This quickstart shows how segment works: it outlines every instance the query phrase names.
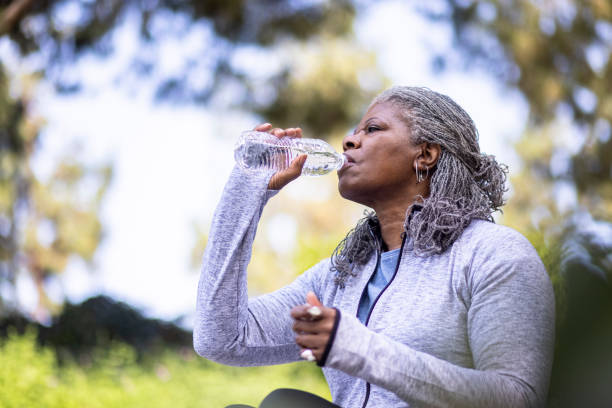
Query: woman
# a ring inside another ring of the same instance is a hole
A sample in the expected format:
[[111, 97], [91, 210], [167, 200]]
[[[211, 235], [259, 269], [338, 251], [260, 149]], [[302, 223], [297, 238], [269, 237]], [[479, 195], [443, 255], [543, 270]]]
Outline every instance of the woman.
[[[491, 157], [480, 153], [475, 126], [467, 113], [448, 97], [424, 88], [395, 87], [382, 93], [373, 102], [354, 132], [342, 141], [348, 163], [338, 172], [340, 193], [344, 198], [369, 206], [375, 211], [359, 222], [330, 257], [303, 273], [291, 284], [273, 293], [247, 300], [246, 270], [259, 217], [267, 200], [300, 173], [305, 157], [298, 157], [289, 169], [272, 175], [247, 173], [234, 169], [214, 217], [198, 291], [194, 345], [199, 355], [229, 365], [269, 365], [309, 359], [322, 366], [335, 404], [345, 407], [405, 407], [409, 406], [496, 407], [540, 406], [545, 403], [552, 360], [554, 329], [554, 299], [551, 284], [537, 253], [525, 238], [512, 229], [494, 224], [491, 214], [502, 206], [506, 170]], [[301, 137], [300, 129], [273, 129], [267, 124], [256, 128], [279, 136]]]

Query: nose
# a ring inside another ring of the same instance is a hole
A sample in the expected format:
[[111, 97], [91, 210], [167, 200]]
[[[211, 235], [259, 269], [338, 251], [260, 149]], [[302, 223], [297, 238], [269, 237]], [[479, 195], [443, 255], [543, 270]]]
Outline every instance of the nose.
[[356, 149], [360, 147], [360, 133], [358, 132], [356, 133], [350, 133], [345, 136], [343, 140], [343, 151], [346, 151], [350, 149]]

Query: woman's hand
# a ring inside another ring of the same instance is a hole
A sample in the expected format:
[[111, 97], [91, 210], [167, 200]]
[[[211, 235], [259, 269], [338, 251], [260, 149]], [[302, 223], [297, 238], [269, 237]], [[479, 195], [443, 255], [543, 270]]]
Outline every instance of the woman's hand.
[[[268, 190], [279, 190], [287, 184], [300, 176], [304, 164], [308, 156], [304, 154], [297, 157], [293, 160], [288, 168], [276, 172], [271, 178], [268, 185]], [[254, 130], [257, 131], [270, 133], [278, 138], [286, 137], [295, 138], [302, 138], [302, 128], [286, 128], [288, 129], [272, 128], [272, 124], [266, 123], [255, 127]]]
[[303, 359], [312, 360], [309, 356], [313, 356], [315, 360], [320, 361], [329, 342], [334, 325], [337, 311], [333, 308], [324, 307], [313, 292], [309, 292], [306, 297], [306, 304], [294, 307], [291, 311], [291, 315], [294, 319], [293, 329], [296, 334], [295, 341], [301, 348], [301, 355]]

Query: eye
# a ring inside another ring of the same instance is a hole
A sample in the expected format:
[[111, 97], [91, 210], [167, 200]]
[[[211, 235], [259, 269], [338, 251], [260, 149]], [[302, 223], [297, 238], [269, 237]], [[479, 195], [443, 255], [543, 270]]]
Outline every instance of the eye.
[[367, 132], [370, 133], [377, 131], [381, 130], [380, 129], [378, 126], [374, 125], [368, 125], [366, 129]]

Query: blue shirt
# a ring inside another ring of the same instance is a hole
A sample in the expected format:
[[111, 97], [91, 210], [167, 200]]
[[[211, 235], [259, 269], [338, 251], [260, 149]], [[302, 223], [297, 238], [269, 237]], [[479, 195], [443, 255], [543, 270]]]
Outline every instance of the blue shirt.
[[374, 301], [387, 284], [394, 274], [397, 264], [399, 256], [400, 248], [398, 248], [387, 252], [383, 252], [380, 257], [380, 261], [374, 274], [371, 278], [367, 286], [367, 288], [360, 301], [357, 318], [365, 324], [368, 314]]

